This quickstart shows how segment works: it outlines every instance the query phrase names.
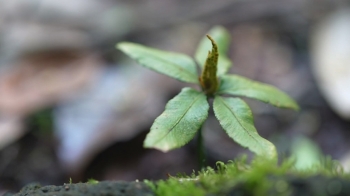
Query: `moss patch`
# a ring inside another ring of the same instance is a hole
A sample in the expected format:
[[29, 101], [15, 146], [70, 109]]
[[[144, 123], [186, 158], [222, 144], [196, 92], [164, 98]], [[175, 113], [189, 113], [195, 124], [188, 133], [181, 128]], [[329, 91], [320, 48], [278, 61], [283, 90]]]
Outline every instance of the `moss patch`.
[[218, 162], [215, 170], [209, 167], [196, 174], [189, 176], [181, 176], [171, 177], [165, 181], [152, 182], [146, 181], [146, 182], [158, 196], [193, 195], [197, 196], [206, 195], [250, 195], [254, 196], [275, 195], [289, 196], [292, 195], [315, 195], [319, 196], [336, 195], [350, 195], [350, 175], [345, 173], [337, 162], [333, 161], [326, 157], [323, 162], [306, 170], [299, 170], [295, 169], [293, 160], [287, 160], [278, 165], [275, 161], [271, 161], [261, 158], [256, 158], [249, 165], [244, 157], [240, 159], [226, 163]]

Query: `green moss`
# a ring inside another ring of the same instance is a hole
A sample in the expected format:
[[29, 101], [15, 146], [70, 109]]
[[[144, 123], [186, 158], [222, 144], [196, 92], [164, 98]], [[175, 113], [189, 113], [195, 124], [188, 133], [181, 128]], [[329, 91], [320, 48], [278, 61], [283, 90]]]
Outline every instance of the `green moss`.
[[350, 175], [343, 172], [339, 164], [328, 157], [324, 158], [322, 162], [307, 170], [297, 170], [294, 166], [296, 162], [292, 159], [286, 159], [281, 164], [277, 164], [274, 160], [267, 160], [263, 158], [257, 158], [248, 163], [246, 158], [243, 157], [234, 161], [229, 161], [228, 163], [218, 162], [215, 169], [208, 167], [199, 172], [193, 174], [189, 176], [180, 175], [176, 177], [171, 176], [168, 180], [155, 182], [145, 181], [157, 195], [167, 196], [176, 195], [253, 195], [251, 196], [260, 195], [296, 195], [298, 191], [314, 193], [316, 191], [326, 193], [325, 195], [331, 195], [331, 193], [327, 194], [327, 191], [338, 192], [347, 190], [341, 188], [342, 183], [350, 183]]

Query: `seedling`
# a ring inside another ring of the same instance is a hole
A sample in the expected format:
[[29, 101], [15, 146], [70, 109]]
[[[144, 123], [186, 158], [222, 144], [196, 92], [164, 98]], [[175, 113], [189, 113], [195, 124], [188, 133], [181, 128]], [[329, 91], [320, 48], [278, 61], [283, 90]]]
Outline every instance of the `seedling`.
[[249, 79], [238, 75], [226, 74], [232, 64], [226, 54], [228, 50], [229, 38], [229, 33], [222, 27], [215, 27], [201, 41], [195, 55], [195, 58], [201, 70], [199, 78], [195, 61], [191, 58], [185, 55], [171, 52], [166, 52], [134, 43], [126, 42], [118, 43], [116, 47], [145, 67], [174, 78], [180, 81], [200, 85], [201, 91], [189, 87], [183, 88], [181, 92], [172, 99], [166, 105], [165, 110], [154, 122], [144, 142], [144, 147], [149, 148], [155, 148], [165, 152], [184, 146], [198, 134], [198, 149], [200, 163], [202, 164], [204, 159], [202, 132], [201, 128], [208, 116], [209, 105], [208, 100], [213, 99], [213, 109], [216, 117], [230, 138], [242, 146], [247, 148], [258, 155], [264, 156], [273, 159], [277, 157], [275, 146], [270, 142], [259, 135], [254, 125], [252, 112], [249, 107], [241, 98], [235, 97], [224, 97], [223, 95], [241, 96], [256, 99], [278, 107], [298, 110], [298, 106], [294, 100], [284, 93], [272, 86], [258, 82]]

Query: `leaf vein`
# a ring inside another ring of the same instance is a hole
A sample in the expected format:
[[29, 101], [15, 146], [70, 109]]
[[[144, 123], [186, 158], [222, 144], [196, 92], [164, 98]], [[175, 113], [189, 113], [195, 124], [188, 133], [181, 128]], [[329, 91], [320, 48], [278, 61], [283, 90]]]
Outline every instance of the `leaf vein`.
[[[156, 60], [162, 62], [166, 64], [172, 65], [172, 67], [176, 69], [180, 72], [184, 73], [188, 76], [187, 77], [193, 78], [195, 74], [190, 72], [189, 70], [185, 69], [182, 67], [173, 62], [160, 58], [151, 54], [149, 55], [152, 55], [154, 59], [158, 59]], [[142, 65], [141, 60], [146, 58], [140, 57], [135, 60], [138, 60]], [[144, 65], [147, 67], [151, 68], [156, 71], [158, 72], [160, 71], [150, 66], [148, 66]]]
[[189, 106], [186, 110], [174, 124], [168, 131], [165, 135], [156, 142], [154, 142], [155, 144], [159, 142], [169, 135], [172, 130], [177, 126], [187, 113], [192, 107], [196, 101], [200, 98], [201, 94], [198, 94], [196, 98], [194, 100]]
[[263, 146], [254, 136], [250, 134], [248, 130], [244, 127], [240, 121], [240, 120], [230, 108], [226, 103], [224, 100], [223, 102], [225, 106], [226, 107], [228, 108], [230, 112], [234, 117], [242, 128], [245, 130], [248, 135], [256, 141], [256, 144], [257, 142], [260, 146], [264, 147]]

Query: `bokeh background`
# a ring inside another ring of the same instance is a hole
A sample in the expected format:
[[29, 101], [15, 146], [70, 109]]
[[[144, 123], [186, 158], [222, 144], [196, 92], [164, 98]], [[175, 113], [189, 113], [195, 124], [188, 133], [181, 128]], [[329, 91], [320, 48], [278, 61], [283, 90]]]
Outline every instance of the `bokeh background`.
[[[166, 153], [142, 148], [142, 142], [153, 121], [163, 110], [166, 102], [178, 93], [185, 84], [145, 69], [115, 49], [115, 44], [120, 41], [131, 41], [165, 50], [193, 55], [199, 41], [206, 32], [215, 25], [221, 25], [227, 28], [232, 37], [229, 56], [234, 63], [230, 72], [273, 85], [286, 92], [299, 103], [301, 110], [297, 112], [281, 109], [256, 101], [245, 99], [252, 108], [258, 132], [276, 145], [281, 157], [296, 156], [301, 167], [309, 166], [325, 154], [341, 162], [346, 170], [350, 165], [350, 82], [350, 1], [342, 0], [196, 0], [189, 1], [181, 0], [59, 0], [0, 0], [0, 195], [6, 191], [17, 191], [23, 186], [32, 182], [38, 182], [44, 185], [60, 185], [69, 181], [84, 182], [91, 178], [98, 180], [124, 180], [161, 179], [179, 172], [191, 173], [194, 169], [198, 169], [194, 141], [182, 148]], [[209, 166], [217, 161], [231, 160], [245, 153], [251, 154], [228, 138], [214, 118], [210, 117], [204, 127], [205, 143]]]

